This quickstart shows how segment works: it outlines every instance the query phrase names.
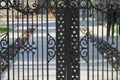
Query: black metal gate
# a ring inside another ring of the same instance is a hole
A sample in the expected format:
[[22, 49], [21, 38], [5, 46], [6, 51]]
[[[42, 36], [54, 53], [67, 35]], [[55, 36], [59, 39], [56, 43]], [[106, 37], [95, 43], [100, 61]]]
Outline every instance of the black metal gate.
[[119, 80], [120, 78], [120, 71], [119, 73], [120, 67], [120, 28], [119, 29], [120, 21], [120, 16], [119, 12], [120, 4], [118, 0], [113, 0], [115, 1], [109, 0], [0, 0], [0, 80]]

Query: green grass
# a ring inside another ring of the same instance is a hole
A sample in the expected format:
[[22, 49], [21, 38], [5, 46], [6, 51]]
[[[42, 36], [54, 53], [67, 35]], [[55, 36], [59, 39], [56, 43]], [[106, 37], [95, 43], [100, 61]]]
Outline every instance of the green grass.
[[[114, 32], [117, 33], [119, 32], [119, 26], [120, 25], [116, 24], [114, 26]], [[103, 25], [107, 28], [107, 24]], [[112, 31], [112, 26], [110, 30]]]
[[[3, 32], [7, 31], [7, 26], [0, 26], [0, 34], [5, 33]], [[11, 30], [11, 27], [10, 28]]]
[[7, 29], [7, 27], [5, 26], [0, 26], [0, 34], [4, 33]]
[[[119, 32], [119, 25], [117, 24], [115, 24], [114, 29], [114, 33], [118, 34]], [[112, 27], [111, 30], [112, 32]]]
[[[114, 28], [114, 32], [118, 33], [119, 27], [119, 25], [115, 24]], [[111, 28], [111, 30], [112, 30], [112, 29]]]

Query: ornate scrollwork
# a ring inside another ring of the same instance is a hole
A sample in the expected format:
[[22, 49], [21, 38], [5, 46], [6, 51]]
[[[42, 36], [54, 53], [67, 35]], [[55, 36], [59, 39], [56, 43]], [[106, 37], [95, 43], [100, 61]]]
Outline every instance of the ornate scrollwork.
[[[30, 2], [28, 1], [30, 0], [24, 0], [19, 2], [19, 4], [15, 5], [17, 4], [13, 4], [15, 3], [11, 1], [13, 0], [9, 0], [10, 6], [15, 9], [21, 12], [22, 13], [27, 14], [31, 13], [29, 14], [37, 13], [39, 11], [41, 7], [45, 6], [46, 2], [48, 1], [46, 0], [42, 0], [36, 1], [36, 0], [32, 2], [34, 3]], [[32, 4], [31, 5], [31, 3], [32, 3]]]
[[88, 56], [87, 45], [88, 41], [87, 38], [88, 38], [86, 34], [80, 41], [80, 54], [83, 59], [87, 62], [88, 62]]
[[78, 1], [76, 0], [71, 0], [70, 2], [70, 6], [73, 7], [78, 7]]
[[[89, 40], [94, 43], [94, 45], [96, 48], [105, 59], [107, 59], [107, 62], [112, 65], [112, 66], [115, 70], [119, 70], [120, 72], [120, 63], [119, 59], [120, 57], [120, 53], [117, 49], [113, 47], [107, 42], [103, 40], [97, 36], [92, 34], [94, 32], [90, 32], [90, 29], [88, 34], [88, 31], [86, 34], [89, 36], [88, 39]], [[80, 32], [83, 32], [85, 31], [86, 32], [87, 29], [86, 30], [85, 28], [80, 30], [85, 30]], [[83, 34], [85, 34], [84, 32]]]
[[4, 58], [5, 53], [4, 55], [5, 50], [8, 48], [8, 39], [6, 33], [5, 35], [0, 41], [0, 54], [1, 58]]
[[57, 7], [55, 6], [60, 7], [66, 6], [65, 5], [65, 4], [64, 0], [57, 0], [59, 1], [53, 0], [49, 0], [49, 7]]
[[[33, 27], [31, 27], [23, 33], [21, 37], [20, 36], [19, 45], [21, 45], [20, 48], [21, 49], [23, 50], [21, 52], [22, 54], [26, 52], [28, 53], [32, 52], [30, 53], [35, 54], [35, 50], [38, 48], [35, 46], [35, 44], [34, 40], [29, 40], [30, 36], [33, 35], [35, 28], [36, 27], [31, 26]], [[25, 37], [22, 37], [23, 36]], [[33, 36], [32, 37], [33, 39]], [[20, 44], [20, 42], [21, 42], [21, 43]]]
[[94, 2], [93, 4], [93, 2], [89, 0], [90, 5], [95, 9], [101, 12], [107, 13], [108, 12], [108, 8], [110, 8], [114, 10], [120, 10], [120, 5], [116, 2], [111, 2], [113, 1], [109, 2], [106, 2], [108, 1], [101, 3], [102, 2], [96, 3]]
[[84, 8], [87, 7], [87, 1], [85, 0], [81, 0], [80, 2], [80, 6], [79, 4], [80, 8]]
[[48, 35], [48, 62], [49, 62], [55, 57], [56, 51], [56, 42], [53, 37], [49, 34]]
[[49, 0], [49, 7], [55, 7], [56, 5], [56, 4], [55, 0]]
[[34, 40], [33, 42], [29, 42], [29, 40], [25, 40], [24, 42], [23, 40], [24, 44], [23, 43], [21, 49], [23, 50], [21, 52], [22, 54], [26, 52], [28, 53], [32, 52], [30, 53], [35, 54], [35, 50], [38, 49], [34, 46], [35, 44]]
[[58, 1], [57, 2], [57, 7], [64, 7], [66, 5], [64, 1], [65, 0], [60, 0]]

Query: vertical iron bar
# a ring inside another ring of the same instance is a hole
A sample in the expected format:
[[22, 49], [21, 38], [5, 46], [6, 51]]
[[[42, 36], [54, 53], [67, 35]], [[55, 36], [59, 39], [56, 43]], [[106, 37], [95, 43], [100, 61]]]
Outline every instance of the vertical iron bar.
[[[23, 80], [24, 80], [24, 53], [22, 53], [22, 62], [23, 66], [22, 64], [23, 67], [22, 72], [23, 70], [22, 74], [23, 72]], [[22, 12], [22, 33], [24, 32], [24, 14]], [[23, 39], [23, 35], [22, 35], [22, 39]], [[23, 44], [23, 41], [22, 42]]]
[[10, 59], [9, 54], [9, 3], [8, 0], [6, 4], [7, 6], [7, 37], [8, 43], [7, 44], [8, 48], [7, 46], [8, 53], [7, 57], [8, 55], [8, 71], [7, 76], [8, 74], [8, 80], [10, 80], [10, 70], [9, 72], [10, 68], [10, 66], [9, 57]]
[[[32, 80], [34, 80], [34, 52], [32, 55]], [[32, 38], [33, 38], [33, 37], [32, 36]]]
[[[120, 29], [120, 14], [118, 10], [117, 15], [118, 19], [119, 18], [118, 22], [117, 26], [118, 24], [117, 29], [118, 27], [117, 33], [116, 44], [116, 48], [119, 52], [119, 46], [120, 48], [119, 44], [119, 40], [120, 32], [119, 33]], [[119, 75], [119, 71], [117, 69], [116, 74], [116, 80], [118, 80], [118, 77], [120, 77]], [[119, 59], [119, 55], [118, 57], [119, 54], [117, 54], [117, 59]], [[119, 64], [119, 62], [118, 62], [115, 64]]]
[[36, 25], [37, 29], [36, 34], [37, 32], [37, 39], [36, 37], [37, 41], [37, 80], [39, 80], [39, 47], [38, 42], [39, 44], [38, 36], [39, 32], [38, 34], [38, 25], [39, 27], [38, 22], [38, 13], [36, 16]]
[[[102, 13], [102, 42], [104, 40], [104, 28], [103, 28], [104, 27], [104, 13]], [[104, 80], [104, 56], [102, 55], [102, 80]], [[102, 54], [103, 54], [103, 53]]]
[[[34, 51], [32, 54], [32, 80], [34, 80]], [[34, 23], [34, 15], [33, 17], [34, 13], [31, 14], [32, 18], [32, 27], [31, 25], [32, 29], [33, 31]], [[32, 44], [34, 44], [34, 38], [32, 33]]]
[[[113, 29], [115, 25], [116, 24], [112, 25], [114, 24], [110, 25], [112, 26], [112, 41], [111, 46], [114, 45], [114, 37], [113, 33], [114, 31], [113, 30], [115, 29]], [[111, 64], [111, 79], [113, 80], [113, 67]], [[111, 23], [115, 22], [113, 20], [114, 13], [113, 15], [114, 11], [113, 10], [112, 15], [112, 22]], [[112, 63], [113, 65], [113, 58], [114, 54], [112, 54]]]
[[[97, 50], [97, 80], [99, 80], [99, 52], [98, 51], [100, 50]], [[97, 19], [97, 42], [98, 44], [99, 34], [99, 18], [98, 18]], [[97, 13], [97, 18], [98, 16], [99, 14], [98, 10]]]
[[[89, 80], [89, 36], [87, 34], [87, 47], [88, 57], [87, 70], [87, 80]], [[87, 0], [87, 31], [89, 35], [89, 2]]]
[[47, 64], [47, 80], [49, 80], [49, 68], [48, 55], [48, 32], [49, 34], [48, 27], [49, 27], [48, 22], [49, 24], [48, 19], [49, 21], [48, 16], [48, 11], [49, 5], [48, 7], [49, 1], [50, 0], [47, 0], [47, 4], [46, 2], [47, 6], [46, 17], [47, 18], [46, 21], [46, 31], [47, 41], [46, 39], [47, 47], [47, 54], [46, 52], [47, 58], [47, 62], [46, 60]]
[[[94, 80], [94, 49], [95, 51], [94, 46], [94, 41], [92, 44], [92, 80]], [[92, 6], [92, 33], [94, 37], [94, 25], [95, 27], [94, 22], [94, 11]]]
[[44, 80], [44, 55], [43, 46], [44, 48], [43, 43], [43, 37], [44, 39], [43, 34], [43, 19], [44, 21], [43, 16], [43, 8], [40, 10], [42, 10], [41, 15], [42, 13], [41, 18], [41, 30], [42, 36], [41, 34], [42, 38], [42, 42], [41, 40], [42, 46], [42, 80]]
[[[69, 21], [70, 20], [70, 10], [69, 10], [69, 7], [67, 6], [65, 13], [66, 12], [65, 15], [66, 15], [66, 17], [65, 20], [66, 22], [65, 25], [67, 25], [65, 26], [66, 29], [65, 30], [66, 30], [65, 38], [66, 37], [66, 68], [67, 68], [67, 80], [71, 80], [71, 70], [70, 67], [71, 65], [70, 64], [71, 62], [70, 62], [70, 49], [71, 49], [71, 45], [70, 45], [71, 39], [70, 39], [70, 36], [71, 34], [70, 34], [70, 22]], [[68, 4], [67, 4], [68, 5]], [[67, 12], [66, 11], [67, 11]]]
[[[19, 38], [18, 40], [19, 36], [19, 18], [20, 16], [18, 10], [17, 12], [17, 36], [18, 42], [19, 44]], [[17, 56], [18, 60], [18, 80], [19, 80], [20, 76], [19, 78], [19, 71], [20, 73], [19, 66], [19, 52]], [[18, 48], [20, 48], [19, 45], [18, 43]]]
[[[29, 80], [29, 51], [25, 51], [27, 52], [27, 76], [28, 80]], [[27, 1], [27, 31], [29, 29], [29, 8], [28, 10], [29, 5], [28, 0]], [[29, 44], [29, 33], [27, 32], [27, 38], [28, 36], [27, 40], [27, 44]]]
[[70, 40], [68, 41], [70, 41], [68, 47], [69, 45], [70, 52], [69, 57], [70, 55], [70, 61], [69, 65], [71, 66], [69, 66], [70, 70], [68, 70], [72, 72], [69, 72], [71, 77], [70, 79], [73, 80], [74, 79], [79, 80], [80, 79], [79, 74], [80, 76], [79, 71], [80, 67], [79, 66], [79, 59], [80, 61], [79, 55], [80, 57], [79, 52], [79, 44], [78, 46], [79, 42], [79, 15], [78, 17], [79, 13], [79, 8], [77, 7], [68, 8], [70, 9], [69, 12], [70, 10], [70, 15], [67, 17], [71, 17], [69, 19], [70, 21], [69, 22], [70, 26], [69, 24], [70, 28], [69, 35], [66, 36], [69, 36]]
[[22, 64], [23, 68], [23, 71], [22, 69], [23, 73], [23, 80], [25, 79], [24, 76], [25, 75], [24, 72], [25, 71], [24, 68], [24, 54], [22, 52], [22, 60], [23, 66]]
[[[108, 58], [107, 60], [107, 80], [109, 80], [109, 73], [108, 72], [109, 70], [108, 67], [109, 69], [108, 65], [109, 67], [108, 62]], [[108, 9], [110, 5], [110, 0], [106, 0], [107, 2], [107, 12], [108, 14]], [[107, 26], [108, 28], [108, 23]], [[108, 40], [107, 41], [108, 43]]]
[[[81, 13], [80, 15], [81, 11], [81, 8], [79, 8], [79, 25], [80, 23], [79, 31], [81, 27], [81, 20], [80, 22], [81, 18], [80, 20], [81, 16]], [[79, 69], [80, 69], [79, 72], [80, 76], [79, 74], [80, 80], [81, 80], [81, 64], [80, 62]], [[79, 37], [81, 41], [81, 38], [80, 36], [82, 35], [80, 31], [79, 33]], [[79, 44], [81, 47], [81, 43], [80, 45], [81, 42]], [[81, 51], [80, 49], [80, 53], [81, 55]], [[80, 60], [81, 62], [81, 58], [80, 56]]]
[[[15, 18], [14, 13], [14, 9], [12, 7], [12, 39], [13, 47], [16, 47], [13, 45], [15, 45], [14, 42], [14, 16]], [[13, 80], [15, 80], [15, 71], [14, 68], [15, 70], [14, 66], [15, 68], [14, 63], [14, 57], [13, 59]], [[14, 52], [14, 48], [13, 49]]]
[[[67, 24], [66, 23], [66, 15], [65, 17], [66, 8], [62, 7], [57, 7], [56, 10], [56, 80], [60, 80], [62, 78], [62, 79], [67, 80], [67, 62], [66, 58], [69, 57], [65, 54], [67, 53], [66, 44], [66, 40], [67, 42], [66, 37], [66, 31], [67, 33], [66, 28]], [[62, 18], [62, 20], [64, 23], [59, 23], [59, 22], [61, 19], [59, 18]], [[63, 74], [60, 74], [61, 71]], [[62, 42], [63, 43], [60, 42], [61, 40]], [[61, 62], [64, 61], [64, 63]], [[61, 77], [63, 76], [63, 78]]]

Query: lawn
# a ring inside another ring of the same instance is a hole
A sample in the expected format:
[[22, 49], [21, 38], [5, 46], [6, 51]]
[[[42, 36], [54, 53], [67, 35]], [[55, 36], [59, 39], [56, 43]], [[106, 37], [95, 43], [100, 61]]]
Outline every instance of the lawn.
[[4, 33], [7, 29], [7, 26], [0, 26], [0, 34]]
[[[7, 31], [7, 26], [0, 26], [0, 34], [1, 34]], [[12, 28], [10, 27], [9, 27], [10, 29]]]
[[119, 31], [119, 25], [115, 24], [114, 28], [114, 32], [118, 33]]
[[[120, 25], [116, 24], [114, 26], [114, 31], [115, 33], [119, 33], [119, 26]], [[107, 24], [106, 24], [103, 26], [107, 28]], [[112, 31], [112, 27], [110, 30]]]

